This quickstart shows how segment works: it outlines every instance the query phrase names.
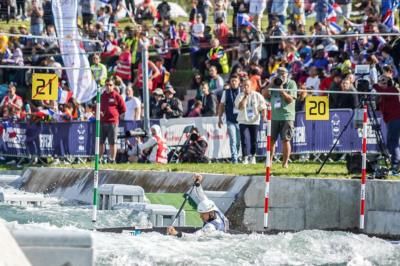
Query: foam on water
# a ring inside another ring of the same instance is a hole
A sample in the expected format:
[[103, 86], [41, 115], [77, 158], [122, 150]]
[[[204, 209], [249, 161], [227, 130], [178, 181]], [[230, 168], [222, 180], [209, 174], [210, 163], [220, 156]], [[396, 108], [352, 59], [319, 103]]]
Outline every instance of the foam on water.
[[[286, 233], [275, 235], [263, 235], [259, 234], [243, 235], [233, 235], [217, 234], [212, 236], [200, 237], [189, 236], [183, 239], [161, 235], [157, 233], [149, 233], [133, 236], [126, 234], [117, 234], [93, 232], [96, 258], [96, 265], [261, 265], [363, 265], [400, 265], [400, 245], [394, 245], [381, 239], [341, 232], [330, 232], [314, 230], [295, 233]], [[91, 210], [89, 206], [82, 206], [75, 203], [55, 200], [50, 200], [42, 207], [19, 207], [0, 204], [0, 218], [6, 220], [9, 227], [28, 230], [58, 230], [75, 231], [92, 229], [91, 216]], [[127, 210], [99, 211], [97, 227], [109, 227], [128, 226], [134, 223]]]

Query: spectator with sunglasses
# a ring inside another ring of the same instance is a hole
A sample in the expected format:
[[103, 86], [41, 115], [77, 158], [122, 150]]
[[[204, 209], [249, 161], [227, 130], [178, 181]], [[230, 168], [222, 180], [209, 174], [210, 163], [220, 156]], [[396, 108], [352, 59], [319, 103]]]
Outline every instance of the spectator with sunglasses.
[[104, 155], [105, 149], [105, 141], [107, 140], [110, 147], [110, 151], [109, 162], [114, 164], [116, 157], [117, 151], [116, 140], [117, 142], [119, 120], [120, 116], [126, 112], [126, 106], [124, 101], [120, 94], [115, 90], [114, 83], [112, 79], [107, 79], [105, 83], [105, 89], [101, 97], [101, 132], [100, 141], [101, 147], [100, 152], [100, 156]]

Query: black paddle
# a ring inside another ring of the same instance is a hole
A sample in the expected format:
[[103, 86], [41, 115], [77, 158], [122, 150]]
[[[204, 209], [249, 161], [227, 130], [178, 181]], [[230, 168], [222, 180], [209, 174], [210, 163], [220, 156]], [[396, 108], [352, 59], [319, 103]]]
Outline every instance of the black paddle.
[[177, 213], [174, 218], [173, 222], [172, 222], [171, 226], [174, 226], [175, 223], [178, 218], [184, 207], [184, 206], [188, 200], [194, 188], [195, 187], [199, 187], [200, 185], [200, 184], [199, 180], [196, 179], [194, 183], [189, 191], [189, 192], [184, 194], [184, 200]]

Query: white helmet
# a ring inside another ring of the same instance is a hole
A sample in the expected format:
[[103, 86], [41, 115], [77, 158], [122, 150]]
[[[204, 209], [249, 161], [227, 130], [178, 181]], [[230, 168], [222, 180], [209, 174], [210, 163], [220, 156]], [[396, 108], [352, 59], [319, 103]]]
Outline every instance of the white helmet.
[[197, 212], [200, 213], [207, 213], [212, 211], [216, 211], [217, 209], [216, 205], [215, 204], [212, 200], [207, 199], [200, 202], [197, 207]]

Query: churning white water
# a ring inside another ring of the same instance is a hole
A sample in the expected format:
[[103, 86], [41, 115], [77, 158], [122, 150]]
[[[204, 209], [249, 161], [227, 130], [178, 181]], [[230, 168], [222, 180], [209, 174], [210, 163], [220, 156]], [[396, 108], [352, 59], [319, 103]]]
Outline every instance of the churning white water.
[[[263, 235], [259, 234], [243, 235], [235, 235], [219, 234], [203, 237], [197, 237], [191, 236], [181, 239], [154, 233], [144, 233], [138, 236], [133, 236], [126, 234], [118, 234], [93, 232], [96, 261], [96, 265], [242, 265], [376, 265], [400, 265], [400, 245], [395, 245], [381, 239], [341, 232], [330, 232], [313, 230], [296, 233], [284, 233], [276, 235]], [[68, 231], [91, 230], [91, 208], [75, 204], [52, 200], [41, 207], [19, 207], [0, 204], [0, 218], [7, 221], [8, 226], [32, 230], [64, 230]], [[99, 212], [97, 227], [108, 227], [129, 226], [134, 224], [133, 217], [129, 217], [129, 211], [124, 210]]]

